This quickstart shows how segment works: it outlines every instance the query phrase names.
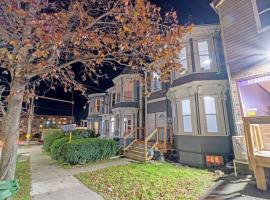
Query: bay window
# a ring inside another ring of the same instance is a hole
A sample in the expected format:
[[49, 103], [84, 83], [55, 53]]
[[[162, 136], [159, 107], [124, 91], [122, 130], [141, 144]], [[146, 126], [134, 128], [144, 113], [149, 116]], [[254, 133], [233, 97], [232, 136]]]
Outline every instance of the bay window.
[[190, 99], [184, 99], [186, 100], [182, 100], [182, 115], [183, 127], [183, 131], [187, 133], [191, 133], [192, 131], [192, 122], [191, 107], [191, 103]]
[[210, 96], [205, 96], [204, 99], [204, 104], [205, 114], [206, 120], [207, 132], [212, 133], [217, 133], [218, 131], [217, 117], [216, 106], [215, 98]]
[[100, 99], [96, 99], [95, 102], [95, 112], [100, 112], [101, 102], [101, 100]]
[[211, 61], [210, 58], [208, 42], [206, 41], [199, 41], [198, 44], [199, 57], [200, 65], [201, 70], [210, 70], [211, 65]]

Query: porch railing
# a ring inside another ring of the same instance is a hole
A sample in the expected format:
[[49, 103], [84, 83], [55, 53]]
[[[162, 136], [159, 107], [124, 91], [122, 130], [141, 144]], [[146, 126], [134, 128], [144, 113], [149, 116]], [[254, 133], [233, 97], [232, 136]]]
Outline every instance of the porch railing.
[[151, 141], [155, 140], [155, 143], [152, 145], [151, 145], [150, 149], [154, 149], [159, 143], [159, 135], [158, 128], [154, 130], [149, 136], [145, 137], [145, 157], [147, 160], [148, 156], [148, 143]]
[[[132, 145], [133, 144], [141, 137], [143, 136], [141, 135], [145, 135], [145, 128], [143, 128], [139, 127], [141, 128], [136, 128], [134, 129], [130, 132], [125, 134], [124, 137], [124, 152], [128, 150]], [[128, 144], [128, 139], [129, 139], [133, 140]]]
[[258, 189], [265, 190], [267, 190], [266, 178], [265, 175], [264, 168], [270, 168], [270, 150], [269, 146], [270, 130], [270, 119], [269, 115], [264, 117], [247, 117], [243, 118], [244, 124], [245, 139], [246, 141], [249, 168], [254, 171], [254, 172], [256, 179]]

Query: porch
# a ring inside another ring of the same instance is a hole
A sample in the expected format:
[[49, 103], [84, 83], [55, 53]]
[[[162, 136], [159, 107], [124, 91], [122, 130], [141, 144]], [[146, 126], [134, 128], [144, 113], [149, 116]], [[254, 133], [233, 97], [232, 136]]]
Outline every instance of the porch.
[[145, 128], [137, 128], [133, 130], [129, 133], [126, 133], [124, 137], [124, 154], [125, 156], [136, 160], [143, 161], [151, 160], [154, 156], [154, 151], [158, 151], [162, 155], [170, 151], [174, 150], [173, 141], [173, 134], [172, 127], [159, 127], [149, 134], [146, 134]]
[[247, 150], [248, 161], [249, 167], [254, 173], [256, 180], [257, 188], [261, 190], [267, 190], [267, 178], [265, 172], [265, 168], [270, 168], [270, 116], [264, 116], [260, 117], [243, 117], [244, 125], [245, 135]]

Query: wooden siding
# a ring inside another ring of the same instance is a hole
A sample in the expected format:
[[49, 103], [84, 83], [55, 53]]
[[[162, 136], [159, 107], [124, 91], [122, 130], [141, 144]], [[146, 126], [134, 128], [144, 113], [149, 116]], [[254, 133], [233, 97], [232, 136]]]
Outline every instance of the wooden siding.
[[270, 43], [270, 30], [266, 31], [260, 33], [258, 30], [253, 9], [252, 0], [226, 0], [218, 6], [218, 12], [220, 19], [220, 24], [222, 31], [223, 40], [226, 56], [227, 62], [230, 66], [232, 72], [239, 71], [239, 69], [259, 63], [263, 61], [262, 53], [267, 49], [265, 44]]

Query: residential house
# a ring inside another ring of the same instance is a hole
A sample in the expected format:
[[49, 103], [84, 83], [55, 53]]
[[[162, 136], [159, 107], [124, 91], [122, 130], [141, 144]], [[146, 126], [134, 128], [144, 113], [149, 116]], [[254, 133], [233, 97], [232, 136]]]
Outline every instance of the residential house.
[[88, 106], [88, 115], [87, 119], [88, 125], [86, 126], [90, 129], [94, 130], [96, 134], [103, 134], [103, 130], [102, 117], [104, 113], [105, 115], [105, 107], [107, 100], [107, 94], [103, 93], [95, 93], [97, 94], [92, 94], [88, 96], [90, 102]]
[[114, 86], [106, 90], [106, 93], [98, 94], [94, 94], [90, 95], [89, 113], [88, 118], [89, 124], [88, 128], [98, 130], [100, 134], [105, 136], [119, 139], [121, 142], [125, 135], [129, 133], [136, 127], [140, 127], [144, 126], [144, 122], [143, 118], [144, 112], [143, 92], [143, 88], [139, 82], [140, 75], [136, 73], [129, 69], [124, 69], [120, 75], [113, 79]]
[[167, 95], [171, 103], [172, 113], [172, 118], [175, 146], [179, 156], [179, 162], [195, 166], [217, 165], [224, 164], [230, 160], [233, 155], [231, 141], [231, 135], [233, 134], [231, 117], [232, 113], [229, 98], [229, 87], [220, 34], [220, 29], [219, 25], [202, 25], [194, 27], [192, 33], [182, 41], [184, 46], [180, 55], [180, 61], [184, 69], [184, 72], [177, 72], [172, 73], [170, 86], [168, 90]]

